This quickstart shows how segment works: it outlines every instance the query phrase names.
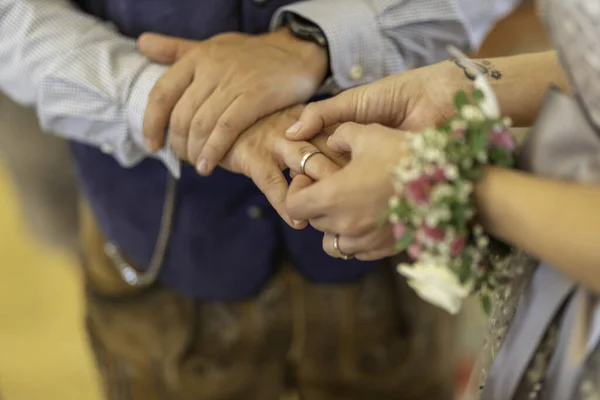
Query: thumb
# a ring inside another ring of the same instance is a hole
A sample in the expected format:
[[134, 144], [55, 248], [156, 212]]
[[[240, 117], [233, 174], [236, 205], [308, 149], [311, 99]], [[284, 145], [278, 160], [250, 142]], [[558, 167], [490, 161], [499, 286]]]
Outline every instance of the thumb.
[[172, 64], [179, 60], [193, 45], [194, 42], [180, 38], [153, 33], [143, 33], [138, 39], [138, 49], [148, 58], [153, 61], [164, 64]]
[[297, 122], [286, 131], [287, 138], [291, 140], [309, 140], [316, 136], [322, 129], [335, 124], [343, 122], [356, 120], [360, 102], [359, 98], [362, 98], [362, 88], [355, 88], [344, 92], [332, 98], [317, 102], [310, 103], [306, 106]]

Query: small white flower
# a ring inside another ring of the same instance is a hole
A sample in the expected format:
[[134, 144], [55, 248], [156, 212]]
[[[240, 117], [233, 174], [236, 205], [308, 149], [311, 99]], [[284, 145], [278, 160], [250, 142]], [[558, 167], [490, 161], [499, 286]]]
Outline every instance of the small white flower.
[[477, 238], [477, 246], [480, 248], [484, 248], [488, 246], [489, 244], [489, 240], [486, 236], [482, 236]]
[[427, 148], [423, 153], [423, 157], [428, 161], [433, 162], [437, 161], [440, 157], [441, 156], [441, 152], [437, 149], [433, 148]]
[[464, 105], [461, 110], [461, 114], [464, 119], [468, 121], [482, 121], [486, 118], [485, 117], [484, 113], [478, 108], [472, 105]]
[[415, 214], [413, 214], [411, 218], [411, 220], [412, 224], [416, 226], [420, 226], [423, 222], [423, 220], [422, 216]]
[[423, 137], [419, 136], [414, 136], [414, 138], [412, 140], [412, 146], [415, 151], [415, 152], [420, 153], [425, 147], [425, 145]]
[[396, 223], [400, 222], [400, 221], [399, 217], [395, 214], [391, 214], [389, 218], [389, 222], [392, 224], [396, 224]]
[[486, 163], [488, 159], [488, 157], [486, 153], [484, 152], [479, 152], [477, 155], [477, 160], [482, 163]]
[[432, 228], [436, 228], [439, 223], [439, 219], [437, 215], [437, 213], [431, 212], [426, 216], [425, 221], [426, 225]]
[[436, 168], [435, 166], [431, 164], [427, 164], [423, 169], [426, 175], [431, 175], [435, 172]]
[[479, 236], [483, 234], [483, 229], [481, 225], [477, 224], [473, 226], [473, 231], [476, 236]]
[[454, 165], [450, 164], [445, 167], [445, 175], [448, 180], [455, 180], [458, 178], [459, 172], [457, 167]]
[[468, 126], [467, 122], [463, 120], [453, 120], [450, 125], [452, 131], [462, 130], [466, 130]]
[[400, 199], [396, 196], [392, 196], [389, 200], [389, 206], [390, 208], [394, 208], [398, 207], [400, 203]]
[[453, 189], [450, 185], [446, 184], [439, 184], [433, 187], [431, 194], [431, 199], [435, 202], [436, 202], [448, 197], [451, 197], [453, 193]]
[[405, 264], [400, 264], [397, 271], [408, 279], [408, 283], [422, 299], [432, 304], [442, 308], [454, 315], [459, 312], [463, 301], [471, 292], [473, 283], [461, 284], [457, 276], [444, 265], [443, 266], [423, 263], [419, 261], [413, 265]]
[[511, 127], [513, 123], [512, 119], [509, 117], [504, 117], [502, 120], [503, 124], [507, 127]]

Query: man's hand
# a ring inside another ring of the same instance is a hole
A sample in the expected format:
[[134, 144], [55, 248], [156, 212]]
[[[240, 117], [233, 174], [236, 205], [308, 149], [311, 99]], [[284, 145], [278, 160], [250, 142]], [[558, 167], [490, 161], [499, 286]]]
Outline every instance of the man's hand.
[[305, 102], [313, 96], [325, 77], [328, 69], [327, 52], [315, 44], [295, 38], [285, 28], [275, 32], [258, 36], [236, 33], [224, 33], [204, 41], [192, 41], [152, 34], [143, 34], [137, 42], [143, 54], [155, 61], [173, 65], [158, 81], [150, 94], [144, 120], [144, 135], [149, 151], [155, 151], [164, 145], [167, 129], [171, 144], [179, 157], [195, 165], [201, 174], [208, 175], [222, 159], [241, 133], [262, 118], [284, 108]]
[[465, 78], [460, 69], [451, 61], [438, 64], [393, 75], [375, 82], [348, 90], [332, 98], [309, 104], [304, 110], [300, 119], [287, 130], [287, 137], [293, 140], [308, 140], [316, 135], [324, 128], [344, 122], [355, 122], [363, 124], [377, 123], [389, 127], [409, 131], [416, 131], [445, 122], [454, 113], [453, 97], [456, 90], [467, 87], [471, 82]]
[[262, 119], [242, 134], [220, 164], [224, 168], [232, 172], [244, 174], [252, 179], [258, 188], [264, 193], [271, 204], [284, 220], [291, 226], [299, 229], [307, 226], [305, 221], [294, 221], [289, 217], [284, 204], [288, 190], [288, 184], [282, 172], [289, 167], [291, 171], [299, 173], [301, 161], [304, 155], [318, 148], [325, 154], [316, 154], [305, 164], [305, 171], [308, 175], [323, 177], [331, 175], [347, 163], [347, 159], [327, 147], [326, 142], [326, 133], [318, 136], [313, 140], [314, 144], [303, 141], [291, 141], [285, 138], [284, 133], [285, 127], [298, 118], [303, 106], [298, 106], [284, 111], [278, 112]]

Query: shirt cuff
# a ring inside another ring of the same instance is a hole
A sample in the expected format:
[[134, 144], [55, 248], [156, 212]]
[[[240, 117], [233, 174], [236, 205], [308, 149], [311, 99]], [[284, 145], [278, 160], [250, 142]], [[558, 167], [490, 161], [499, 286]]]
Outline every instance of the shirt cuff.
[[[167, 67], [156, 64], [149, 64], [138, 76], [132, 88], [128, 102], [127, 107], [129, 128], [132, 133], [132, 138], [136, 145], [141, 149], [145, 149], [143, 133], [143, 121], [149, 94], [159, 78], [166, 72]], [[162, 161], [172, 175], [179, 179], [181, 172], [181, 166], [178, 158], [167, 143], [165, 147], [152, 154], [153, 157]]]
[[327, 39], [329, 48], [330, 64], [333, 80], [339, 89], [345, 89], [367, 83], [383, 77], [384, 73], [384, 42], [375, 13], [363, 0], [331, 0], [327, 1], [309, 0], [292, 4], [278, 9], [272, 20], [271, 29], [275, 29], [284, 23], [283, 16], [285, 12], [292, 12], [310, 21], [320, 27]]

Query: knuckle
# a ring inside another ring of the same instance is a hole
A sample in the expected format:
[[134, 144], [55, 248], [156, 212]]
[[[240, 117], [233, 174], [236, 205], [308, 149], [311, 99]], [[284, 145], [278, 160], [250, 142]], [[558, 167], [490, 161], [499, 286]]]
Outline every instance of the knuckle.
[[278, 185], [284, 183], [284, 180], [280, 173], [274, 171], [266, 174], [264, 178], [265, 184], [269, 186]]
[[298, 153], [299, 157], [303, 157], [307, 154], [315, 150], [315, 147], [313, 145], [306, 143], [302, 144], [300, 144], [297, 149]]
[[186, 122], [183, 116], [179, 113], [175, 111], [172, 115], [169, 124], [169, 133], [174, 136], [181, 137], [179, 138], [184, 138], [188, 136], [188, 131], [186, 128]]

